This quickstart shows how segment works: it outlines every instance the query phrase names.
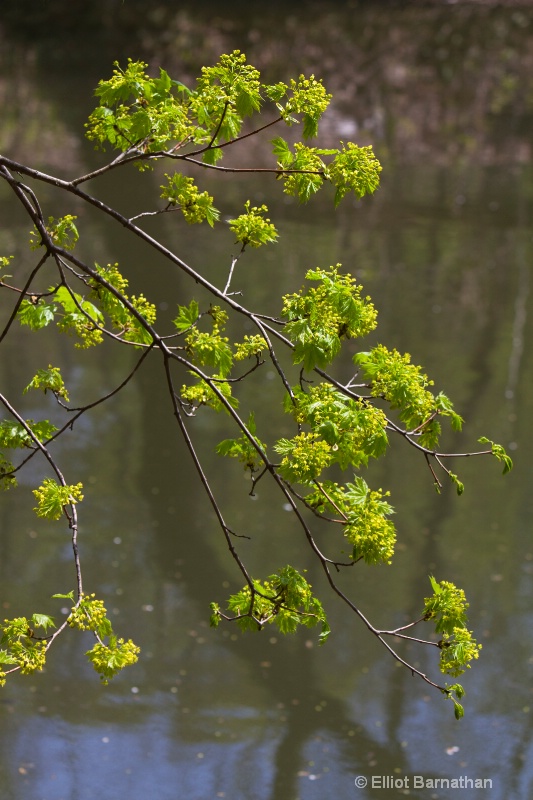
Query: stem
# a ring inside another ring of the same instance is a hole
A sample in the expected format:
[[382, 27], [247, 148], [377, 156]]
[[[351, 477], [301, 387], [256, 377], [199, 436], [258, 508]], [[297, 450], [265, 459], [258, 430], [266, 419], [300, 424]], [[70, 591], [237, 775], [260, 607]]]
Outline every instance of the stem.
[[[57, 477], [61, 486], [65, 487], [69, 484], [67, 484], [62, 473], [47, 449], [33, 432], [26, 422], [11, 405], [4, 396], [0, 393], [0, 401], [13, 417], [21, 424], [25, 431], [31, 438], [38, 449], [46, 458]], [[69, 521], [69, 527], [72, 533], [71, 538], [75, 567], [76, 572], [77, 590], [78, 602], [82, 595], [82, 578], [81, 567], [77, 542], [78, 526], [76, 504], [72, 501], [69, 505], [70, 509], [70, 515], [64, 506], [64, 511]]]

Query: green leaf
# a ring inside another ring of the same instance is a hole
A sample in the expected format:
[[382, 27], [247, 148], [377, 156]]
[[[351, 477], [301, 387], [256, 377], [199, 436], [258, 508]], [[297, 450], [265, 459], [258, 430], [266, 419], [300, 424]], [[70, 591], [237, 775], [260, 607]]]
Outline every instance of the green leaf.
[[233, 355], [227, 337], [222, 337], [218, 332], [218, 326], [214, 325], [212, 333], [207, 333], [201, 332], [195, 327], [192, 328], [186, 339], [187, 349], [194, 362], [203, 366], [210, 366], [214, 368], [218, 376], [223, 377], [227, 376], [231, 369], [233, 362]]
[[18, 663], [17, 659], [11, 655], [7, 650], [0, 649], [0, 664], [14, 665]]
[[328, 623], [324, 622], [322, 625], [321, 633], [319, 635], [319, 646], [324, 645], [329, 637], [331, 633], [331, 629]]
[[59, 593], [52, 595], [52, 598], [57, 599], [68, 599], [73, 601], [74, 599], [74, 592], [73, 590], [67, 594], [63, 594]]
[[503, 463], [503, 474], [510, 472], [513, 467], [513, 461], [507, 454], [503, 446], [496, 443], [483, 436], [478, 439], [479, 443], [490, 444], [491, 446], [491, 450], [492, 454], [495, 458]]
[[[207, 382], [202, 379], [197, 380], [196, 384], [189, 386], [184, 385], [181, 390], [181, 396], [190, 406], [193, 413], [201, 406], [206, 405], [218, 412], [223, 410], [227, 413], [229, 413], [225, 405]], [[230, 383], [225, 382], [216, 382], [217, 389], [231, 407], [237, 408], [239, 404], [238, 399], [232, 396]], [[215, 378], [220, 376], [212, 376]]]
[[291, 164], [293, 157], [288, 144], [282, 137], [276, 137], [272, 140], [273, 152], [282, 167], [287, 167]]
[[45, 478], [40, 488], [32, 491], [37, 499], [38, 505], [34, 509], [38, 516], [53, 520], [59, 519], [63, 512], [65, 506], [79, 502], [83, 499], [82, 488], [82, 484], [70, 485], [62, 486], [52, 479]]
[[250, 201], [246, 201], [245, 206], [245, 213], [236, 218], [229, 221], [229, 226], [236, 238], [237, 242], [241, 242], [244, 246], [249, 245], [255, 248], [262, 246], [264, 244], [277, 241], [278, 235], [275, 227], [265, 215], [268, 211], [267, 205], [263, 205], [259, 207], [251, 206]]
[[[12, 448], [35, 447], [36, 445], [33, 439], [22, 424], [16, 421], [0, 420], [0, 447]], [[47, 441], [58, 429], [47, 420], [36, 422], [30, 419], [25, 421], [27, 426], [39, 441]]]
[[12, 474], [14, 470], [14, 466], [10, 461], [5, 458], [4, 454], [0, 452], [0, 490], [5, 491], [16, 486], [17, 482], [15, 475]]
[[36, 627], [43, 627], [46, 633], [49, 627], [56, 627], [55, 624], [54, 619], [50, 616], [44, 614], [34, 613], [31, 618], [32, 624]]
[[338, 153], [333, 161], [328, 167], [327, 176], [336, 188], [335, 201], [335, 207], [350, 190], [359, 198], [374, 192], [379, 186], [379, 178], [382, 168], [373, 151], [371, 146], [361, 147], [349, 142]]
[[363, 505], [365, 504], [370, 490], [366, 482], [360, 476], [355, 476], [354, 480], [354, 484], [351, 485], [349, 494], [350, 500], [354, 505]]
[[193, 299], [188, 306], [178, 306], [178, 315], [172, 322], [179, 331], [184, 331], [190, 328], [198, 321], [199, 315], [199, 308], [198, 303]]
[[100, 310], [91, 302], [83, 299], [82, 295], [69, 291], [66, 287], [62, 286], [58, 288], [55, 294], [56, 299], [63, 307], [66, 313], [76, 315], [80, 314], [80, 308], [89, 316], [92, 321], [99, 324], [103, 324], [104, 318]]
[[113, 632], [112, 625], [110, 621], [107, 617], [104, 617], [98, 625], [97, 628], [97, 632], [100, 638], [108, 637], [112, 636]]
[[284, 331], [294, 344], [294, 363], [304, 363], [305, 369], [310, 370], [317, 366], [323, 368], [329, 364], [340, 351], [343, 340], [364, 336], [376, 327], [377, 312], [368, 298], [361, 298], [362, 287], [356, 284], [355, 280], [350, 274], [342, 275], [339, 271], [340, 265], [327, 269], [309, 270], [306, 275], [306, 280], [319, 283], [305, 291], [283, 297], [283, 316], [288, 320]]
[[[227, 439], [220, 442], [216, 447], [216, 452], [218, 455], [236, 458], [240, 463], [244, 464], [244, 468], [253, 472], [260, 468], [263, 464], [263, 460], [257, 450], [244, 432], [241, 437], [237, 439]], [[253, 435], [258, 446], [265, 452], [267, 447], [259, 438], [255, 436], [256, 430], [255, 418], [252, 411], [249, 416], [247, 426], [249, 431]]]
[[464, 485], [458, 478], [454, 473], [450, 472], [449, 476], [453, 483], [455, 484], [457, 492], [458, 495], [462, 495], [464, 492]]
[[170, 204], [180, 208], [186, 221], [190, 224], [200, 223], [205, 220], [212, 227], [219, 217], [219, 212], [213, 205], [213, 198], [206, 192], [200, 192], [191, 177], [187, 177], [180, 173], [175, 173], [171, 176], [166, 173], [167, 183], [161, 186], [162, 191], [161, 197], [168, 200]]
[[[49, 216], [46, 228], [46, 232], [54, 244], [69, 250], [73, 250], [79, 238], [78, 230], [74, 222], [78, 217], [71, 215], [67, 215], [56, 220], [53, 216]], [[31, 233], [30, 245], [31, 249], [36, 249], [40, 247], [44, 244], [40, 234], [35, 229]]]
[[453, 698], [451, 698], [454, 704], [454, 714], [456, 719], [459, 720], [464, 716], [464, 707]]
[[0, 447], [8, 448], [12, 449], [26, 447], [30, 447], [33, 443], [31, 438], [22, 424], [15, 421], [2, 420], [4, 421], [0, 421]]
[[211, 147], [204, 151], [202, 155], [202, 159], [203, 163], [210, 165], [215, 165], [223, 156], [223, 150], [217, 147]]
[[49, 365], [48, 369], [39, 369], [37, 373], [28, 385], [23, 391], [24, 395], [31, 389], [41, 389], [46, 393], [49, 389], [57, 396], [63, 397], [68, 402], [69, 398], [67, 390], [60, 372], [60, 369]]
[[464, 421], [461, 416], [454, 411], [453, 405], [447, 396], [441, 392], [435, 396], [435, 403], [440, 414], [450, 417], [452, 428], [457, 431], [462, 431], [462, 425]]
[[19, 321], [22, 325], [27, 325], [32, 330], [38, 330], [50, 324], [54, 319], [55, 306], [46, 304], [47, 303], [41, 298], [35, 302], [24, 299], [19, 308], [17, 314]]
[[209, 604], [212, 612], [210, 619], [210, 627], [218, 627], [221, 621], [220, 607], [217, 603], [213, 602]]
[[160, 67], [160, 75], [159, 79], [154, 79], [153, 84], [155, 88], [159, 94], [163, 95], [168, 93], [172, 86], [172, 81], [169, 75], [164, 69]]
[[247, 91], [244, 87], [237, 96], [235, 102], [236, 111], [241, 117], [253, 115], [255, 112], [259, 111], [261, 107], [260, 96], [258, 92], [252, 91]]

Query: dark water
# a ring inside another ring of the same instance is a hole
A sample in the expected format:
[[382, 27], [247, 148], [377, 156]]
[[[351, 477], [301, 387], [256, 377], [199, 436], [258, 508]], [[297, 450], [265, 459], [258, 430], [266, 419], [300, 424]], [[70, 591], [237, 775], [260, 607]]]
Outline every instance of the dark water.
[[[360, 279], [380, 310], [379, 340], [412, 354], [451, 397], [467, 422], [463, 437], [446, 442], [451, 449], [473, 449], [482, 433], [502, 442], [515, 458], [515, 471], [504, 479], [491, 461], [457, 463], [467, 492], [434, 494], [426, 465], [396, 442], [387, 460], [373, 466], [369, 482], [391, 489], [400, 543], [392, 568], [351, 570], [342, 583], [376, 624], [391, 627], [418, 614], [430, 572], [463, 586], [470, 601], [470, 621], [483, 644], [481, 658], [464, 678], [466, 718], [457, 724], [451, 706], [396, 664], [329, 594], [311, 557], [301, 556], [303, 539], [277, 497], [265, 484], [251, 501], [238, 467], [214, 460], [212, 445], [229, 434], [226, 421], [208, 413], [199, 416], [194, 433], [231, 524], [254, 537], [242, 546], [252, 572], [266, 573], [297, 558], [326, 605], [335, 633], [320, 650], [312, 633], [285, 639], [270, 631], [244, 639], [232, 629], [208, 629], [209, 601], [222, 600], [241, 583], [171, 419], [155, 364], [114, 401], [77, 426], [61, 463], [87, 487], [80, 536], [87, 588], [104, 597], [119, 631], [142, 645], [142, 660], [103, 689], [85, 663], [80, 636], [65, 636], [51, 651], [46, 674], [11, 680], [0, 695], [0, 797], [30, 800], [155, 799], [310, 800], [321, 798], [445, 798], [485, 796], [471, 788], [414, 787], [415, 779], [492, 779], [491, 799], [529, 798], [531, 791], [532, 571], [530, 466], [532, 369], [530, 348], [533, 175], [530, 158], [531, 81], [528, 69], [533, 33], [530, 7], [300, 3], [295, 11], [235, 6], [234, 13], [157, 3], [145, 17], [137, 4], [111, 4], [83, 30], [72, 12], [61, 18], [51, 2], [47, 27], [6, 9], [3, 21], [1, 151], [46, 169], [75, 176], [99, 161], [81, 135], [92, 88], [114, 59], [141, 55], [185, 77], [232, 46], [240, 47], [274, 79], [287, 78], [287, 70], [316, 70], [341, 97], [325, 125], [325, 137], [373, 141], [384, 164], [382, 186], [374, 198], [333, 209], [325, 197], [304, 208], [285, 202], [276, 183], [206, 182], [224, 213], [234, 213], [246, 198], [267, 203], [282, 236], [277, 247], [249, 255], [235, 278], [249, 305], [277, 312], [280, 294], [298, 289], [306, 268], [341, 263]], [[42, 478], [37, 464], [0, 506], [0, 600], [11, 617], [37, 607], [50, 609], [50, 594], [72, 588], [69, 543], [61, 526], [44, 527], [31, 512], [31, 489]], [[24, 331], [0, 361], [1, 386], [14, 399], [44, 361], [61, 362], [74, 397], [97, 396], [127, 373], [131, 354], [75, 352], [65, 339], [51, 339], [45, 353], [36, 350], [36, 339]], [[189, 299], [196, 287], [122, 235], [86, 216], [84, 254], [100, 263], [119, 261], [135, 288], [138, 281], [163, 315]], [[159, 233], [177, 252], [223, 287], [233, 247], [224, 227], [209, 237], [165, 221]], [[29, 227], [0, 187], [0, 250], [29, 258], [17, 243]], [[102, 196], [127, 210], [147, 210], [143, 180], [124, 174], [120, 185], [103, 184]], [[278, 398], [268, 373], [247, 400], [264, 402], [274, 436]], [[424, 653], [406, 652], [411, 660], [439, 677]], [[43, 400], [31, 398], [27, 416], [44, 414]], [[53, 208], [58, 199], [47, 188], [42, 197]], [[354, 788], [356, 776], [368, 778], [368, 788]], [[142, 179], [155, 189], [156, 175]], [[265, 158], [260, 148], [246, 158]]]

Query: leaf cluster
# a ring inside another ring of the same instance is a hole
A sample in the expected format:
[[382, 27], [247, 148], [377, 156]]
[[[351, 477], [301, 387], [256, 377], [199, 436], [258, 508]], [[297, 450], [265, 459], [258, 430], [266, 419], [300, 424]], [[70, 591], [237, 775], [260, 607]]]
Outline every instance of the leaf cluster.
[[280, 475], [290, 482], [295, 482], [303, 484], [309, 484], [318, 479], [323, 470], [333, 464], [333, 456], [331, 448], [325, 440], [316, 433], [300, 433], [292, 439], [280, 438], [274, 446], [274, 450], [283, 457], [278, 469]]
[[[207, 406], [218, 412], [224, 411], [228, 414], [227, 403], [234, 408], [238, 408], [239, 402], [232, 394], [231, 388], [230, 384], [224, 381], [217, 381], [216, 385], [218, 394], [209, 383], [201, 378], [191, 385], [183, 385], [180, 392], [182, 400], [188, 404], [192, 413], [202, 406]], [[224, 399], [220, 399], [219, 393]], [[196, 375], [192, 371], [191, 375]]]
[[[99, 600], [94, 593], [90, 595], [82, 595], [77, 605], [73, 607], [68, 619], [69, 626], [84, 631], [93, 631], [98, 638], [98, 642], [86, 654], [94, 669], [98, 673], [103, 684], [107, 685], [110, 679], [127, 666], [137, 662], [140, 648], [130, 640], [125, 641], [115, 635], [105, 607], [103, 601]], [[108, 640], [107, 644], [103, 641], [106, 637]]]
[[212, 367], [215, 371], [216, 375], [223, 378], [227, 376], [231, 370], [233, 363], [233, 356], [228, 338], [221, 335], [224, 328], [212, 314], [211, 317], [213, 322], [211, 331], [205, 332], [199, 330], [197, 325], [193, 325], [185, 339], [188, 354], [193, 362], [198, 365]]
[[60, 331], [77, 337], [76, 347], [85, 348], [98, 344], [104, 339], [100, 327], [104, 321], [103, 316], [99, 309], [91, 302], [63, 284], [58, 287], [53, 287], [48, 291], [53, 297], [53, 301], [47, 302], [43, 297], [27, 300], [22, 300], [18, 313], [19, 320], [22, 325], [26, 325], [35, 332], [47, 326], [57, 318], [57, 326]]
[[[234, 344], [233, 350], [227, 337], [223, 335], [228, 316], [219, 306], [211, 306], [207, 312], [200, 314], [197, 300], [192, 300], [189, 306], [178, 306], [178, 316], [172, 321], [179, 333], [185, 335], [185, 348], [191, 363], [197, 366], [213, 368], [214, 372], [212, 376], [218, 390], [234, 408], [238, 408], [238, 400], [232, 395], [231, 386], [226, 380], [232, 369], [234, 361], [241, 361], [255, 356], [259, 365], [260, 353], [268, 347], [263, 336], [244, 336], [243, 340]], [[225, 409], [225, 405], [211, 385], [203, 379], [196, 376], [196, 383], [191, 386], [183, 385], [181, 393], [181, 397], [190, 404], [193, 411], [205, 404], [217, 411]], [[209, 331], [200, 330], [199, 325], [202, 318], [210, 320]]]
[[216, 452], [218, 455], [236, 458], [239, 462], [243, 464], [245, 469], [253, 473], [263, 466], [263, 459], [258, 449], [259, 448], [265, 453], [267, 448], [265, 443], [260, 440], [256, 435], [256, 426], [254, 414], [251, 411], [247, 423], [247, 429], [253, 437], [256, 447], [251, 441], [249, 437], [244, 433], [238, 438], [232, 438], [221, 441], [216, 447]]
[[296, 197], [303, 203], [308, 201], [321, 188], [325, 181], [331, 182], [335, 189], [334, 206], [338, 206], [347, 193], [352, 191], [358, 199], [375, 192], [379, 186], [381, 165], [370, 146], [361, 147], [350, 141], [340, 149], [336, 148], [325, 149], [308, 146], [300, 142], [296, 142], [292, 151], [287, 141], [280, 137], [275, 137], [272, 142], [274, 154], [277, 158], [278, 166], [282, 171], [279, 177], [283, 181], [285, 194]]
[[90, 291], [87, 299], [63, 284], [48, 290], [53, 299], [49, 303], [42, 297], [34, 297], [22, 300], [17, 314], [20, 323], [35, 331], [42, 329], [57, 319], [57, 326], [60, 331], [77, 337], [76, 348], [86, 348], [102, 343], [106, 314], [110, 319], [111, 325], [125, 341], [147, 346], [153, 340], [147, 326], [153, 325], [156, 320], [156, 308], [142, 293], [138, 296], [130, 296], [125, 292], [129, 282], [119, 273], [118, 264], [108, 265], [104, 268], [95, 263], [95, 272], [100, 276], [89, 280]]
[[23, 391], [24, 395], [31, 389], [40, 389], [45, 393], [50, 390], [56, 397], [60, 397], [69, 403], [69, 397], [68, 392], [61, 374], [60, 368], [49, 365], [47, 369], [39, 369], [34, 377]]
[[[307, 139], [316, 136], [318, 132], [318, 123], [320, 118], [326, 110], [333, 96], [328, 94], [321, 80], [312, 75], [308, 78], [301, 74], [297, 81], [291, 78], [289, 86], [290, 95], [285, 106], [277, 105], [284, 119], [290, 125], [294, 122], [292, 114], [303, 114], [303, 137]], [[281, 83], [276, 86], [281, 87]]]
[[368, 352], [362, 352], [354, 355], [354, 363], [362, 368], [365, 378], [370, 382], [369, 386], [372, 397], [384, 398], [392, 409], [398, 409], [400, 418], [407, 428], [418, 434], [421, 445], [432, 449], [437, 446], [441, 428], [436, 416], [448, 416], [454, 430], [461, 430], [463, 419], [454, 411], [451, 401], [441, 392], [436, 398], [429, 389], [434, 383], [422, 372], [420, 367], [411, 363], [411, 354], [400, 354], [396, 349], [390, 350], [381, 343]]
[[12, 449], [23, 448], [35, 448], [35, 441], [27, 430], [28, 428], [39, 441], [45, 441], [51, 437], [58, 429], [46, 419], [38, 422], [29, 419], [25, 421], [25, 426], [21, 423], [17, 421], [5, 420], [0, 421], [0, 447]]
[[[190, 158], [190, 150], [201, 157], [204, 165], [213, 166], [223, 157], [225, 146], [239, 140], [244, 118], [260, 111], [265, 101], [273, 102], [286, 125], [302, 124], [302, 135], [305, 140], [318, 135], [318, 124], [331, 99], [321, 80], [303, 75], [289, 83], [261, 84], [259, 71], [247, 62], [244, 54], [237, 50], [221, 56], [217, 64], [203, 68], [195, 89], [189, 89], [160, 69], [159, 78], [152, 78], [146, 72], [147, 63], [129, 61], [124, 69], [116, 62], [112, 78], [100, 81], [95, 93], [100, 105], [92, 113], [86, 126], [88, 138], [104, 149], [107, 143], [134, 158], [135, 165], [142, 170], [150, 167], [148, 159], [170, 154], [178, 158]], [[275, 137], [273, 146], [285, 192], [305, 202], [328, 180], [334, 185], [336, 206], [350, 190], [359, 198], [378, 189], [381, 167], [370, 146], [362, 147], [350, 142], [338, 149], [313, 148], [297, 141], [292, 152], [283, 137]], [[220, 216], [208, 193], [199, 191], [192, 178], [176, 173], [168, 178], [161, 196], [172, 204], [181, 208], [187, 221], [194, 224], [206, 219], [211, 226]]]
[[138, 656], [140, 652], [140, 648], [130, 639], [126, 641], [122, 638], [111, 636], [107, 645], [100, 643], [96, 643], [92, 649], [86, 652], [86, 654], [93, 667], [98, 674], [103, 685], [107, 685], [112, 678], [127, 666], [135, 664], [138, 660]]
[[387, 420], [383, 412], [364, 400], [348, 397], [329, 383], [323, 382], [305, 392], [298, 386], [292, 387], [292, 396], [286, 395], [284, 403], [285, 411], [293, 416], [299, 426], [309, 425], [313, 433], [319, 436], [329, 445], [333, 463], [338, 463], [343, 470], [350, 466], [358, 467], [367, 465], [370, 457], [377, 458], [385, 453], [388, 443], [386, 430]]
[[[259, 70], [246, 62], [246, 56], [237, 49], [231, 53], [222, 55], [216, 65], [203, 67], [195, 89], [191, 90], [179, 81], [173, 80], [164, 69], [160, 69], [158, 78], [152, 78], [146, 73], [147, 63], [129, 60], [125, 69], [116, 62], [111, 79], [100, 81], [95, 93], [100, 105], [92, 112], [86, 125], [88, 138], [101, 147], [110, 144], [123, 152], [135, 150], [140, 153], [155, 153], [172, 148], [176, 150], [190, 143], [208, 145], [203, 152], [204, 163], [213, 164], [222, 156], [221, 144], [236, 139], [239, 135], [245, 117], [250, 116], [259, 111], [265, 99], [275, 102], [282, 118], [290, 125], [297, 121], [291, 114], [301, 114], [303, 119], [303, 134], [306, 138], [316, 135], [320, 117], [326, 109], [330, 99], [320, 80], [302, 77], [288, 85], [281, 83], [271, 85], [261, 84]], [[289, 94], [284, 107], [279, 102]]]
[[0, 451], [0, 490], [4, 491], [16, 487], [17, 483], [15, 475], [13, 474], [14, 470], [14, 466]]
[[272, 142], [274, 154], [277, 158], [278, 167], [282, 171], [279, 178], [283, 181], [284, 191], [287, 195], [297, 197], [303, 203], [309, 201], [312, 196], [322, 188], [326, 175], [326, 165], [321, 157], [325, 155], [332, 155], [338, 151], [310, 147], [300, 142], [294, 143], [294, 152], [291, 152], [289, 144], [281, 137], [276, 137]]
[[[235, 594], [231, 595], [228, 601], [228, 611], [236, 616], [237, 625], [244, 631], [259, 631], [267, 624], [275, 624], [281, 633], [294, 633], [300, 625], [311, 627], [321, 624], [320, 644], [324, 643], [330, 633], [330, 629], [325, 612], [320, 602], [311, 592], [312, 587], [299, 572], [290, 566], [286, 566], [277, 573], [269, 576], [265, 581], [252, 580], [252, 588], [248, 585]], [[211, 624], [217, 626], [222, 616], [219, 606], [212, 604]]]
[[245, 201], [245, 213], [236, 218], [229, 221], [229, 226], [237, 241], [242, 243], [244, 247], [248, 245], [255, 248], [259, 247], [267, 243], [276, 242], [278, 235], [276, 228], [265, 215], [268, 211], [268, 207], [264, 204], [258, 207], [250, 205], [250, 201]]
[[176, 173], [172, 175], [164, 174], [168, 182], [161, 186], [162, 191], [161, 197], [168, 200], [169, 204], [180, 208], [186, 221], [190, 224], [197, 224], [206, 220], [212, 228], [219, 218], [220, 214], [213, 204], [213, 197], [206, 191], [200, 192], [193, 179], [180, 173]]
[[[128, 282], [119, 271], [117, 263], [103, 267], [97, 264], [95, 266], [96, 271], [102, 280], [92, 279], [90, 283], [92, 290], [89, 297], [99, 304], [100, 308], [110, 318], [112, 326], [126, 341], [142, 345], [148, 345], [152, 343], [152, 337], [146, 326], [153, 326], [157, 317], [155, 305], [146, 299], [142, 293], [138, 296], [127, 294], [125, 290], [128, 286]], [[132, 312], [128, 305], [132, 307], [142, 319], [142, 321]]]
[[[68, 214], [56, 220], [53, 216], [49, 216], [47, 225], [45, 227], [46, 233], [52, 243], [67, 250], [73, 250], [79, 238], [79, 234], [75, 224], [76, 216]], [[43, 241], [41, 234], [37, 230], [32, 230], [30, 234], [30, 246], [32, 250], [37, 249], [42, 246], [46, 246], [47, 242]]]
[[60, 485], [54, 480], [49, 478], [45, 478], [39, 489], [32, 490], [37, 500], [37, 505], [34, 509], [38, 517], [54, 520], [59, 519], [67, 506], [74, 505], [83, 500], [82, 488], [83, 488], [82, 482], [75, 485]]
[[[28, 620], [25, 616], [16, 618], [10, 620], [6, 619], [0, 627], [1, 634], [0, 643], [0, 665], [11, 665], [19, 668], [22, 674], [29, 674], [43, 669], [46, 658], [46, 640], [35, 636], [35, 629], [42, 628], [46, 634], [49, 627], [56, 627], [53, 618], [47, 615], [35, 613]], [[2, 670], [0, 674], [0, 686], [5, 684], [5, 674]]]
[[375, 156], [371, 146], [360, 147], [349, 141], [337, 154], [334, 160], [327, 168], [326, 176], [333, 184], [336, 190], [334, 203], [337, 207], [348, 192], [352, 191], [356, 197], [360, 199], [367, 194], [371, 194], [379, 187], [379, 177], [382, 170], [381, 165]]
[[510, 472], [513, 466], [513, 462], [510, 456], [506, 452], [503, 446], [492, 441], [485, 437], [480, 437], [478, 441], [484, 444], [490, 444], [492, 455], [503, 464], [503, 474]]
[[377, 313], [369, 298], [361, 298], [361, 288], [350, 274], [343, 275], [339, 273], [340, 264], [327, 270], [319, 269], [308, 271], [306, 275], [307, 280], [318, 282], [318, 286], [283, 297], [283, 316], [288, 320], [283, 330], [294, 345], [294, 354], [293, 359], [295, 364], [303, 363], [305, 370], [311, 370], [316, 367], [326, 367], [340, 351], [342, 340], [365, 336], [376, 327]]
[[116, 62], [111, 79], [100, 81], [95, 93], [99, 101], [98, 107], [92, 112], [86, 125], [86, 136], [104, 150], [106, 143], [124, 152], [135, 147], [140, 152], [154, 152], [174, 142], [187, 141], [194, 136], [196, 128], [193, 120], [189, 119], [189, 90], [179, 82], [171, 79], [165, 69], [160, 69], [158, 78], [151, 78], [145, 71], [147, 63], [128, 60], [125, 70]]
[[0, 256], [0, 286], [2, 281], [12, 276], [2, 272], [3, 270], [9, 268], [10, 262], [13, 260], [14, 256]]
[[424, 618], [435, 622], [435, 632], [443, 634], [438, 646], [441, 650], [440, 665], [441, 671], [456, 677], [462, 674], [470, 665], [470, 661], [478, 658], [481, 645], [477, 643], [466, 626], [467, 620], [466, 611], [469, 605], [466, 601], [465, 593], [462, 589], [458, 589], [454, 584], [446, 581], [437, 582], [434, 577], [430, 575], [430, 580], [433, 591], [433, 596], [425, 599]]
[[340, 514], [344, 535], [353, 547], [351, 556], [354, 561], [362, 559], [369, 565], [390, 564], [394, 551], [396, 536], [395, 526], [388, 518], [395, 511], [386, 499], [390, 494], [381, 490], [371, 490], [365, 481], [359, 476], [354, 476], [354, 482], [340, 486], [336, 482], [328, 481], [321, 482], [314, 491], [306, 496], [306, 502], [321, 513], [327, 512]]

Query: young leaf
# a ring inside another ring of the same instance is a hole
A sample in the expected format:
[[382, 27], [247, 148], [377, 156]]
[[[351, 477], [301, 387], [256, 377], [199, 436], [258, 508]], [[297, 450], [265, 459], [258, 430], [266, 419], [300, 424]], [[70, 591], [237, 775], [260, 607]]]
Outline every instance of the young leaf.
[[28, 385], [23, 391], [24, 395], [31, 389], [41, 389], [45, 393], [49, 390], [53, 392], [57, 397], [63, 397], [65, 401], [69, 402], [69, 396], [62, 377], [59, 368], [49, 365], [48, 369], [39, 369], [37, 373]]
[[39, 298], [36, 302], [24, 299], [21, 304], [17, 313], [19, 321], [22, 325], [27, 325], [32, 330], [38, 330], [50, 324], [54, 319], [54, 313], [56, 309], [54, 305], [46, 303], [43, 298]]
[[241, 242], [244, 246], [249, 245], [255, 248], [267, 243], [277, 241], [278, 235], [275, 227], [265, 215], [268, 211], [267, 206], [263, 205], [259, 207], [251, 207], [250, 201], [246, 201], [245, 206], [245, 213], [234, 219], [229, 221], [229, 226], [236, 238], [237, 242]]
[[199, 320], [199, 307], [197, 302], [193, 299], [188, 306], [178, 306], [178, 315], [172, 322], [179, 331], [184, 331], [193, 326]]
[[44, 614], [34, 613], [31, 618], [31, 623], [36, 627], [43, 627], [46, 633], [49, 627], [55, 627], [55, 623], [53, 618], [49, 616]]
[[503, 446], [492, 441], [485, 437], [481, 437], [477, 440], [482, 443], [491, 445], [491, 450], [492, 454], [495, 458], [503, 463], [503, 474], [506, 474], [511, 471], [513, 464], [512, 459], [507, 454]]
[[68, 599], [73, 601], [74, 599], [74, 592], [73, 590], [67, 594], [63, 594], [59, 593], [52, 595], [52, 598], [59, 599]]
[[18, 663], [16, 658], [7, 651], [0, 648], [0, 664], [6, 664], [13, 665]]
[[59, 519], [63, 512], [65, 506], [79, 502], [83, 500], [82, 487], [81, 483], [69, 486], [62, 486], [52, 479], [45, 478], [40, 488], [32, 491], [39, 503], [35, 509], [37, 516], [53, 520]]

